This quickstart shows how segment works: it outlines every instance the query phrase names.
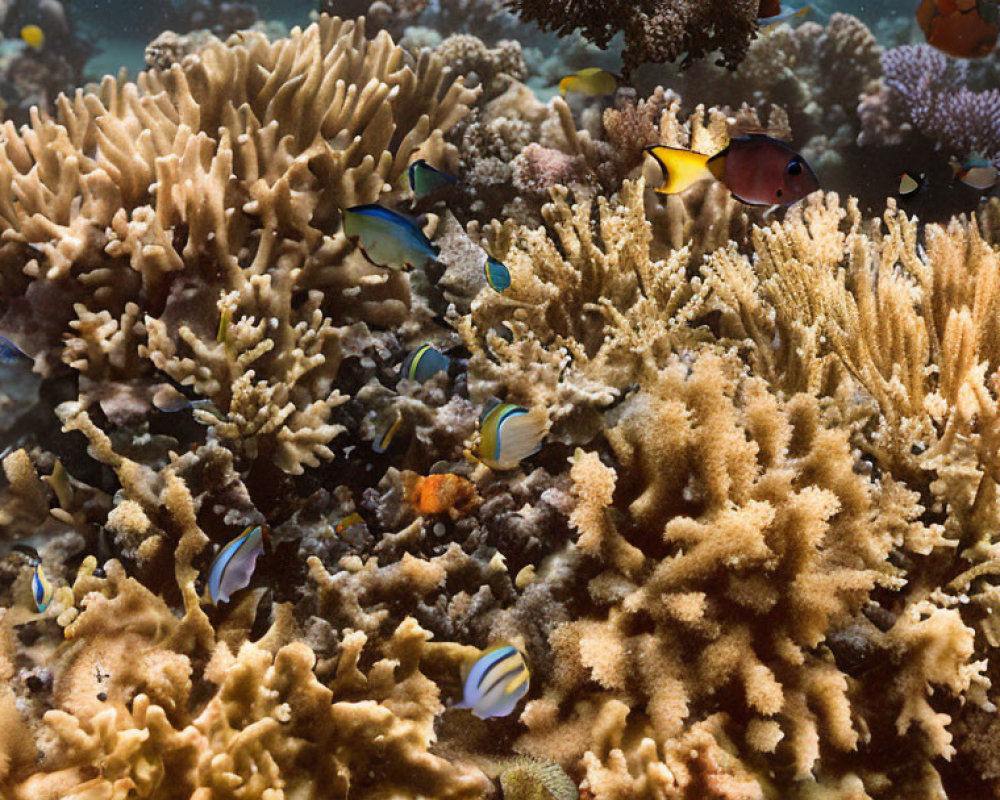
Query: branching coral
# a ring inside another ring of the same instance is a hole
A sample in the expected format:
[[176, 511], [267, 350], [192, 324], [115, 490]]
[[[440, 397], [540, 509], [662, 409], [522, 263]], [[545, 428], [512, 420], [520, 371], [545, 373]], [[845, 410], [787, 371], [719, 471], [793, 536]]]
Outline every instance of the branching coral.
[[[385, 33], [368, 42], [361, 26], [327, 18], [272, 45], [260, 34], [248, 34], [238, 43], [207, 48], [197, 58], [163, 72], [144, 73], [138, 86], [106, 80], [99, 94], [62, 99], [56, 119], [38, 118], [20, 134], [7, 123], [0, 166], [5, 178], [2, 194], [3, 272], [13, 282], [22, 270], [35, 281], [55, 284], [62, 295], [77, 298], [74, 344], [68, 361], [87, 377], [114, 380], [157, 368], [211, 400], [222, 412], [217, 434], [251, 457], [272, 454], [282, 468], [293, 473], [332, 455], [327, 445], [343, 428], [329, 422], [332, 409], [344, 401], [334, 385], [342, 358], [356, 351], [365, 330], [350, 323], [400, 321], [410, 300], [406, 281], [378, 274], [349, 253], [350, 245], [339, 229], [339, 209], [375, 200], [385, 184], [396, 184], [417, 148], [435, 140], [462, 116], [474, 95], [449, 77], [441, 62], [426, 53], [413, 70]], [[5, 324], [16, 329], [34, 312], [29, 294], [22, 304], [8, 296]], [[33, 342], [36, 354], [58, 345], [59, 318], [49, 308], [51, 326]]]

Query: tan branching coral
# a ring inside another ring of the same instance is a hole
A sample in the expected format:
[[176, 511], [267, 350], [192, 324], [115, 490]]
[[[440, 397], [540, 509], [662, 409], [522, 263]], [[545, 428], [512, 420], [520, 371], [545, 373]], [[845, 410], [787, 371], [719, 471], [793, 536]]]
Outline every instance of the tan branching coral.
[[[50, 282], [77, 299], [70, 340], [62, 359], [94, 381], [131, 379], [154, 366], [213, 401], [223, 414], [216, 427], [220, 436], [251, 457], [271, 453], [284, 470], [295, 473], [332, 455], [327, 445], [343, 428], [329, 422], [331, 410], [345, 400], [333, 386], [345, 352], [355, 349], [363, 331], [350, 327], [353, 321], [399, 322], [405, 317], [409, 296], [407, 280], [380, 274], [357, 257], [339, 228], [339, 209], [376, 200], [386, 185], [395, 185], [419, 147], [445, 148], [440, 136], [462, 116], [475, 95], [451, 77], [440, 59], [425, 53], [412, 69], [386, 33], [366, 41], [362, 24], [327, 18], [272, 44], [260, 33], [208, 47], [182, 65], [141, 74], [138, 85], [106, 79], [99, 92], [61, 99], [55, 119], [38, 117], [21, 132], [5, 126], [0, 164], [0, 228], [5, 236], [0, 268], [12, 280], [22, 271], [37, 282]], [[34, 352], [58, 347], [58, 319], [48, 307], [50, 332], [33, 347]], [[15, 327], [31, 311], [30, 302], [7, 309], [7, 323]]]

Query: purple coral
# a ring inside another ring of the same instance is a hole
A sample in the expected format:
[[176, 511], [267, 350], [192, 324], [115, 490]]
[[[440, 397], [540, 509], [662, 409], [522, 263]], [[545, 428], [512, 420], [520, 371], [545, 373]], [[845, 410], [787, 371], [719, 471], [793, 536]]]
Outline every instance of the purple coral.
[[859, 143], [891, 143], [892, 132], [907, 124], [934, 142], [935, 146], [963, 156], [975, 151], [1000, 161], [1000, 92], [996, 89], [975, 93], [966, 88], [967, 68], [964, 62], [948, 58], [928, 45], [908, 45], [887, 50], [882, 56], [883, 85], [878, 94], [865, 97], [859, 110], [864, 128]]

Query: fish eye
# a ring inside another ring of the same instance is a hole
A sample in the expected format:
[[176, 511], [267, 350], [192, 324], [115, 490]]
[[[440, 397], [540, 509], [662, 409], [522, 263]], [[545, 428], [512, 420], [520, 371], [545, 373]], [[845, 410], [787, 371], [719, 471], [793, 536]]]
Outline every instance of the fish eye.
[[777, 197], [780, 198], [783, 196], [783, 190], [779, 188], [776, 192]]
[[801, 161], [797, 159], [793, 159], [788, 163], [787, 168], [788, 175], [797, 176], [802, 173], [802, 165]]

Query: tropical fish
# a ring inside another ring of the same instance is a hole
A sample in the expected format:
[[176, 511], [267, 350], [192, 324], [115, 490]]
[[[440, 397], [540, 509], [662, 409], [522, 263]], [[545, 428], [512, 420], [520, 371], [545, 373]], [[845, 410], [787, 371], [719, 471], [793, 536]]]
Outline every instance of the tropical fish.
[[508, 268], [501, 262], [489, 255], [484, 265], [484, 270], [487, 283], [493, 289], [498, 292], [502, 292], [509, 288], [511, 284], [511, 277]]
[[228, 602], [231, 595], [249, 585], [257, 560], [263, 551], [267, 533], [263, 525], [251, 525], [244, 529], [242, 533], [224, 546], [212, 564], [208, 579], [208, 588], [212, 604], [217, 605], [221, 602]]
[[408, 354], [401, 364], [399, 374], [400, 379], [404, 378], [422, 383], [428, 380], [441, 371], [448, 372], [452, 360], [428, 344], [424, 344]]
[[23, 41], [31, 47], [35, 49], [39, 49], [43, 46], [45, 39], [44, 31], [37, 25], [33, 24], [29, 24], [22, 27], [20, 31], [20, 36]]
[[997, 185], [1000, 180], [1000, 173], [995, 165], [989, 160], [977, 153], [973, 153], [963, 164], [952, 158], [951, 165], [955, 176], [964, 184], [980, 191], [987, 191]]
[[437, 169], [422, 158], [410, 164], [408, 171], [409, 184], [416, 198], [423, 198], [447, 186], [457, 184], [458, 178], [450, 174]]
[[477, 718], [484, 719], [509, 715], [529, 690], [530, 674], [524, 655], [512, 645], [501, 645], [487, 651], [471, 664], [464, 679], [464, 693], [462, 702], [455, 705], [456, 709], [470, 709]]
[[373, 451], [379, 454], [384, 454], [390, 445], [392, 440], [399, 428], [402, 422], [402, 416], [397, 413], [392, 421], [385, 424], [372, 442]]
[[486, 407], [480, 419], [480, 440], [474, 452], [477, 458], [492, 469], [505, 470], [516, 468], [522, 460], [536, 454], [541, 448], [541, 441], [545, 434], [547, 419], [545, 412], [538, 408], [530, 410], [513, 404], [497, 402]]
[[424, 267], [437, 258], [440, 249], [430, 242], [414, 219], [400, 213], [377, 204], [367, 204], [345, 209], [343, 226], [346, 235], [356, 241], [364, 256], [373, 264], [380, 267], [401, 270], [411, 267]]
[[228, 330], [231, 323], [232, 313], [231, 309], [227, 306], [221, 310], [217, 330], [216, 341], [221, 344], [226, 342]]
[[945, 54], [959, 58], [978, 58], [988, 56], [996, 45], [1000, 28], [998, 24], [998, 10], [995, 0], [922, 0], [916, 12], [916, 18], [928, 43]]
[[12, 341], [6, 337], [0, 335], [0, 363], [15, 363], [25, 358], [30, 358]]
[[[803, 18], [813, 10], [808, 4], [798, 8], [775, 2], [766, 4], [769, 12], [774, 11], [765, 15], [759, 12], [758, 19], [765, 23], [765, 30], [768, 30], [778, 25], [785, 23], [789, 23], [798, 18]], [[765, 7], [765, 3], [761, 3], [761, 9]]]
[[900, 175], [900, 179], [898, 189], [898, 195], [904, 199], [908, 199], [914, 196], [924, 187], [926, 182], [924, 173], [917, 174], [909, 171], [903, 171]]
[[560, 80], [558, 86], [561, 94], [565, 95], [570, 92], [580, 93], [591, 97], [595, 97], [614, 93], [618, 85], [618, 78], [613, 74], [601, 68], [592, 67], [583, 69]]
[[39, 554], [36, 549], [28, 545], [16, 544], [12, 549], [26, 556], [29, 564], [34, 570], [31, 582], [31, 592], [38, 611], [43, 612], [47, 609], [54, 595], [54, 589], [44, 572]]
[[666, 183], [655, 191], [667, 195], [682, 192], [699, 180], [714, 177], [723, 183], [738, 201], [751, 205], [790, 205], [820, 188], [814, 172], [802, 156], [782, 142], [764, 134], [754, 133], [733, 138], [725, 149], [711, 157], [680, 148], [657, 146], [644, 148], [660, 163]]
[[37, 608], [39, 612], [44, 612], [48, 607], [51, 602], [54, 592], [53, 586], [47, 578], [39, 561], [34, 566], [34, 571], [31, 583], [31, 590]]
[[338, 536], [341, 535], [353, 526], [366, 524], [364, 519], [358, 512], [352, 512], [352, 513], [342, 518], [334, 527], [334, 531]]

